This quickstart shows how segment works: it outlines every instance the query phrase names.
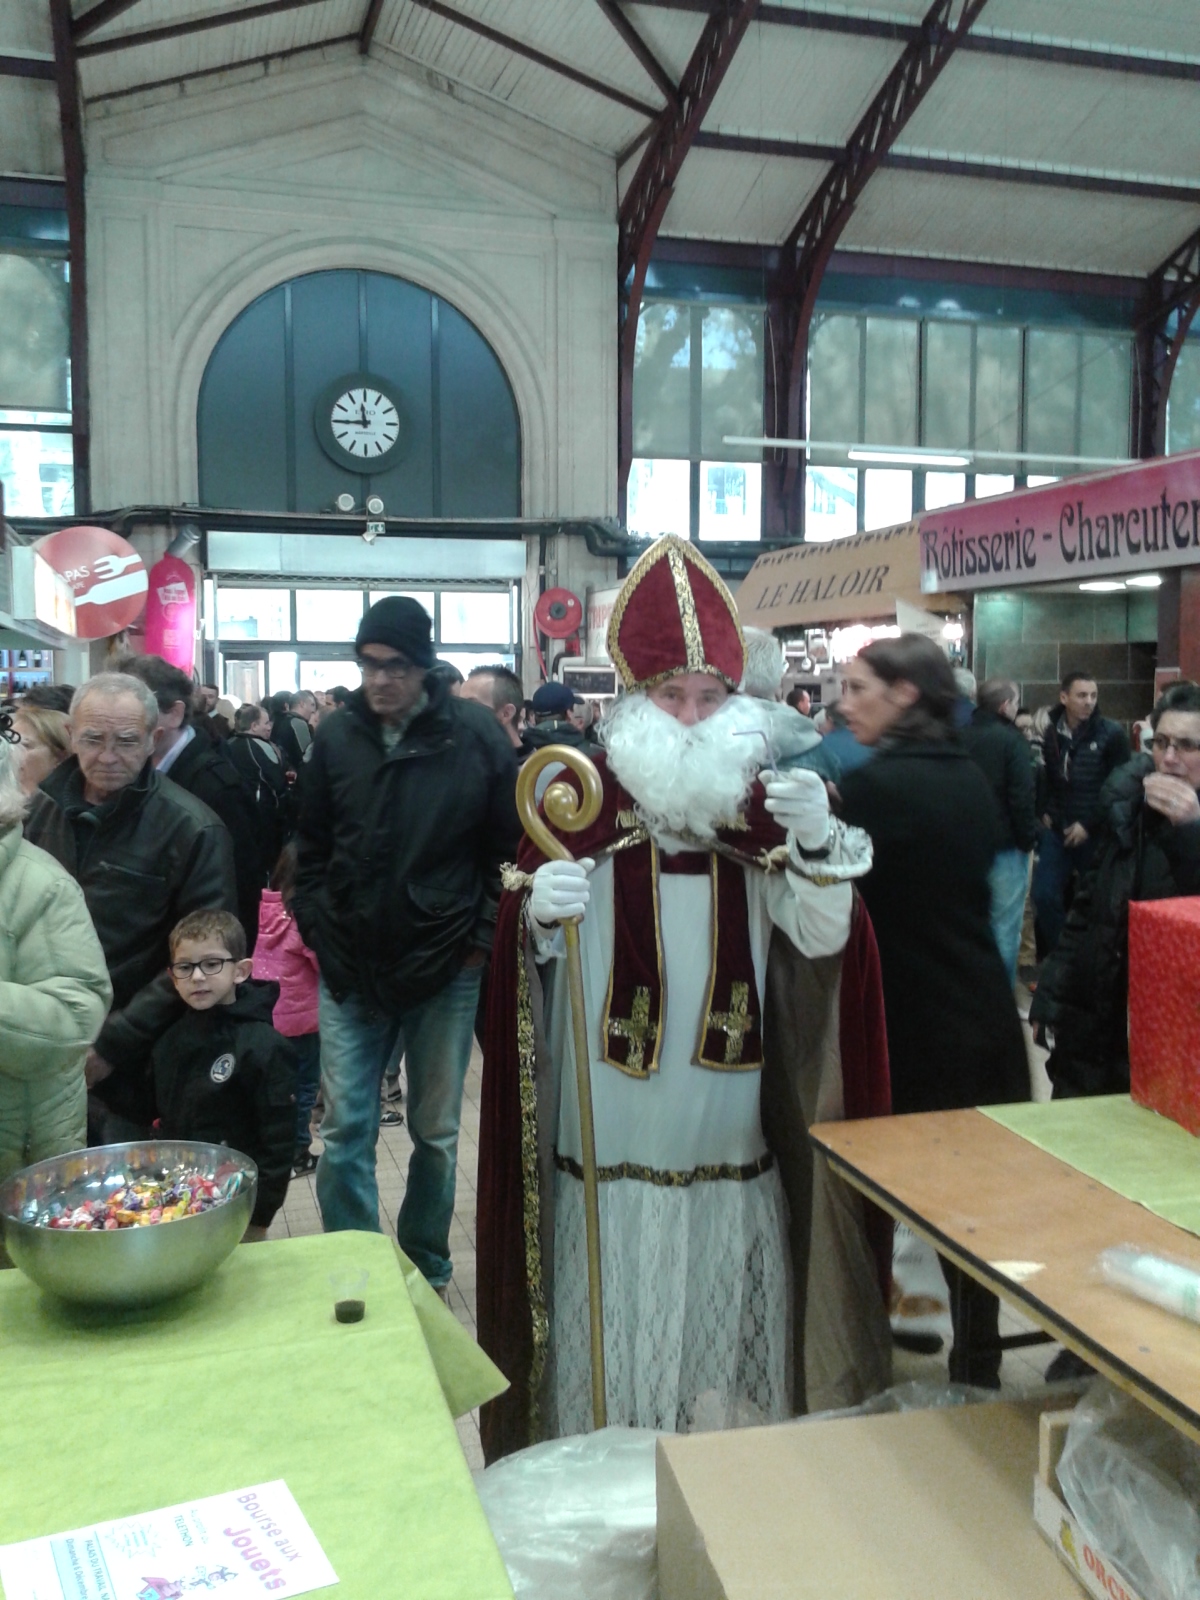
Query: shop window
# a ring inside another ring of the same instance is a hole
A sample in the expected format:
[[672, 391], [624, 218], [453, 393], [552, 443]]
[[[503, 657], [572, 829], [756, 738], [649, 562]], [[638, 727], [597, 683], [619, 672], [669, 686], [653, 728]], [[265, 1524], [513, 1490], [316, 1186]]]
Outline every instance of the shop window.
[[284, 588], [219, 588], [217, 595], [217, 614], [218, 636], [224, 640], [252, 640], [285, 641], [291, 639], [291, 590]]
[[699, 534], [701, 540], [720, 540], [741, 541], [760, 538], [761, 528], [761, 465], [749, 463], [718, 463], [702, 462], [701, 467]]
[[926, 510], [933, 510], [960, 504], [966, 500], [966, 474], [958, 472], [930, 472], [925, 475], [924, 505]]
[[913, 504], [913, 475], [910, 471], [876, 468], [869, 468], [864, 473], [864, 531], [871, 531], [905, 523], [911, 519]]
[[1167, 411], [1167, 452], [1178, 452], [1200, 448], [1200, 339], [1186, 341], [1176, 364], [1168, 396]]
[[654, 538], [671, 533], [687, 539], [690, 531], [690, 465], [686, 460], [643, 459], [632, 462], [628, 486], [626, 522], [630, 533], [638, 538]]
[[485, 593], [442, 590], [441, 597], [440, 641], [455, 644], [492, 642], [508, 646], [512, 638], [511, 615], [511, 597], [509, 591]]
[[296, 638], [300, 641], [353, 641], [363, 619], [363, 597], [360, 589], [321, 589], [299, 588], [296, 592]]
[[806, 509], [805, 534], [807, 541], [822, 542], [850, 536], [857, 532], [858, 497], [858, 473], [855, 469], [809, 465], [806, 475]]

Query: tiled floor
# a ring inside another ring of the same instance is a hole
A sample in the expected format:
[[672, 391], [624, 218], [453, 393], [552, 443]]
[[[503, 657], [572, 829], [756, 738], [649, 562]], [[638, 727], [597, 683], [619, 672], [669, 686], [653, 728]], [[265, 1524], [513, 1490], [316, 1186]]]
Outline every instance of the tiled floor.
[[[451, 1250], [455, 1270], [446, 1302], [462, 1324], [475, 1336], [475, 1230], [481, 1057], [475, 1047], [466, 1081], [459, 1146], [456, 1210], [451, 1232]], [[406, 1126], [382, 1127], [377, 1152], [377, 1172], [380, 1195], [380, 1226], [394, 1236], [397, 1214], [404, 1194], [407, 1168], [412, 1146]], [[320, 1232], [321, 1225], [312, 1176], [291, 1181], [284, 1207], [274, 1221], [268, 1237], [279, 1238]], [[459, 1421], [458, 1430], [469, 1465], [474, 1469], [483, 1465], [477, 1413]], [[313, 1148], [318, 1154], [321, 1148], [319, 1137]]]
[[[459, 1148], [457, 1202], [451, 1237], [454, 1273], [447, 1302], [460, 1321], [475, 1337], [475, 1235], [481, 1057], [475, 1048], [467, 1076]], [[381, 1128], [378, 1155], [381, 1227], [392, 1234], [403, 1194], [411, 1145], [406, 1126]], [[271, 1228], [271, 1238], [315, 1233], [321, 1229], [312, 1177], [292, 1180], [285, 1205]], [[1046, 1365], [1058, 1348], [1054, 1345], [1039, 1345], [1006, 1353], [1003, 1365], [1004, 1389], [1013, 1393], [1040, 1386]], [[893, 1381], [897, 1384], [912, 1380], [946, 1381], [946, 1349], [938, 1356], [918, 1356], [896, 1350]], [[483, 1467], [477, 1413], [459, 1421], [458, 1429], [471, 1468]], [[1031, 1077], [1035, 1099], [1049, 1099], [1049, 1084], [1044, 1071], [1045, 1053], [1029, 1042]], [[1033, 1325], [1002, 1309], [1001, 1333], [1027, 1332]], [[1023, 1013], [1028, 1009], [1028, 993], [1020, 989], [1018, 996]]]

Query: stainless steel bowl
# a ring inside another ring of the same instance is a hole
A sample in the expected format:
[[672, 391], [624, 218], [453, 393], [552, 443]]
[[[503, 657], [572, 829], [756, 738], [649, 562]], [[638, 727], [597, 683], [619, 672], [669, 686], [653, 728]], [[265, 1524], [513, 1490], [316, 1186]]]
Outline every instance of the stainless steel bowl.
[[[0, 1212], [5, 1246], [14, 1264], [44, 1290], [78, 1304], [126, 1308], [146, 1306], [180, 1295], [211, 1275], [241, 1239], [253, 1211], [258, 1171], [252, 1160], [226, 1147], [173, 1141], [150, 1141], [92, 1148], [65, 1154], [22, 1169], [0, 1185]], [[230, 1180], [231, 1198], [205, 1212], [164, 1223], [103, 1231], [69, 1231], [37, 1226], [33, 1219], [55, 1200], [74, 1205], [110, 1194], [129, 1179], [175, 1171], [181, 1167], [194, 1168], [207, 1176]]]

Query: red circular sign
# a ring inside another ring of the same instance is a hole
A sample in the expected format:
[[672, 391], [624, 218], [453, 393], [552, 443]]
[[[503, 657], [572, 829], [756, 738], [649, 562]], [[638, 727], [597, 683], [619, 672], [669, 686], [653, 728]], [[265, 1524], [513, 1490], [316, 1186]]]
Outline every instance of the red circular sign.
[[40, 556], [72, 584], [75, 596], [76, 636], [82, 639], [106, 638], [130, 626], [140, 616], [145, 604], [148, 586], [147, 572], [139, 555], [125, 539], [105, 528], [81, 524], [45, 536], [34, 546]]

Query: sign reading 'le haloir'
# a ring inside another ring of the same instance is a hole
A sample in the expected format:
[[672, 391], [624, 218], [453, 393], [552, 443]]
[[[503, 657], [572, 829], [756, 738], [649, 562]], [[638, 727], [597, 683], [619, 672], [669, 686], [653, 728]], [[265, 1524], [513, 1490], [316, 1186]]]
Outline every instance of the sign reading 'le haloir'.
[[920, 522], [920, 581], [923, 592], [957, 591], [1151, 571], [1161, 567], [1200, 564], [1200, 455], [1200, 451], [1146, 462], [922, 515]]
[[736, 600], [741, 623], [763, 627], [802, 626], [893, 616], [898, 597], [920, 604], [919, 526], [915, 522], [831, 542], [800, 544], [759, 556], [739, 588]]

